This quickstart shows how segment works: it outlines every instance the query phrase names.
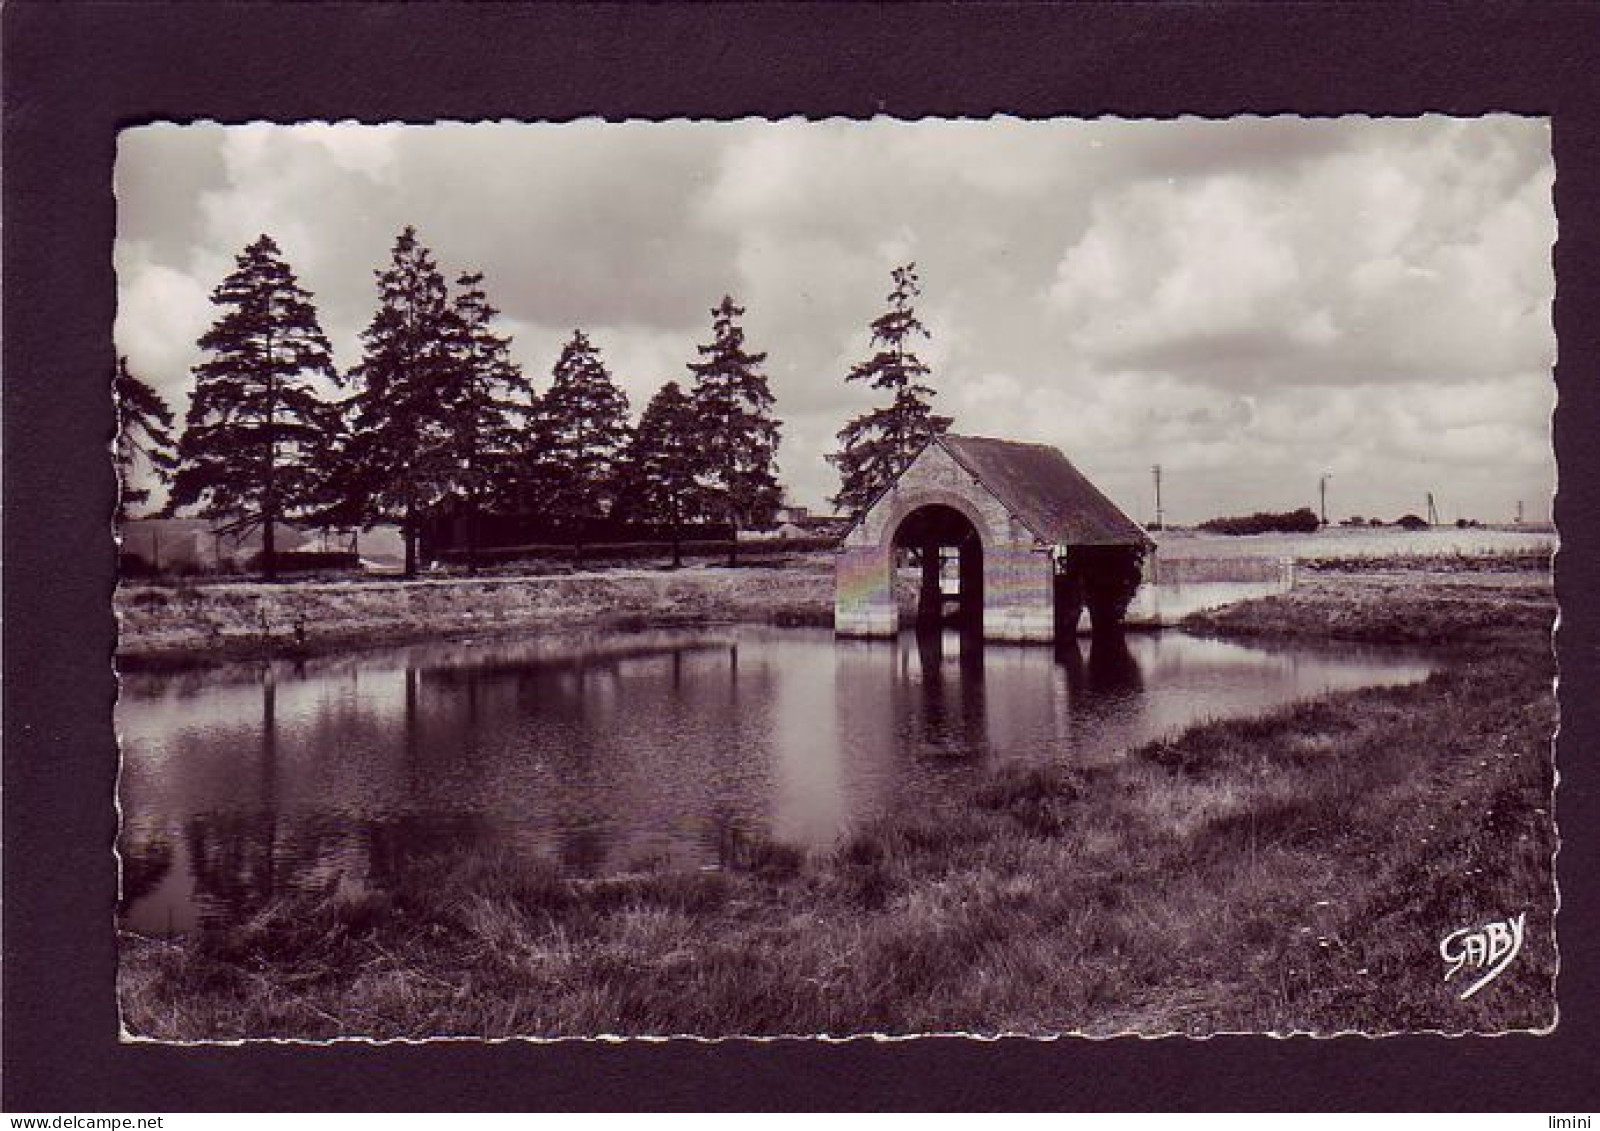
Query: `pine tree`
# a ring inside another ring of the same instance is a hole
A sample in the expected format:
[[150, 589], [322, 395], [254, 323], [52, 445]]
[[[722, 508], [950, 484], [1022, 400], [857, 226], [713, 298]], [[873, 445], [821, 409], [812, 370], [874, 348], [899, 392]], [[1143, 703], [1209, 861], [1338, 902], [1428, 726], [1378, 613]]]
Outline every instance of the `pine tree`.
[[659, 390], [646, 407], [628, 450], [621, 479], [619, 505], [629, 516], [669, 526], [673, 567], [682, 566], [681, 526], [700, 517], [704, 496], [699, 482], [705, 461], [701, 448], [701, 429], [693, 401], [676, 382], [668, 382]]
[[214, 291], [210, 300], [224, 310], [198, 344], [208, 357], [193, 368], [196, 381], [178, 450], [179, 467], [172, 488], [173, 506], [197, 506], [200, 516], [223, 522], [222, 530], [237, 533], [260, 527], [263, 532], [263, 565], [268, 579], [276, 577], [276, 525], [307, 512], [314, 504], [322, 460], [333, 424], [332, 413], [312, 382], [318, 377], [340, 384], [309, 293], [300, 287], [273, 240], [265, 234], [236, 257], [236, 269]]
[[911, 348], [916, 338], [930, 336], [916, 316], [912, 303], [922, 292], [913, 262], [892, 271], [894, 286], [887, 298], [889, 309], [871, 323], [873, 357], [853, 367], [845, 380], [865, 382], [877, 390], [891, 394], [889, 402], [850, 421], [838, 434], [841, 450], [828, 458], [840, 471], [841, 489], [832, 501], [841, 511], [856, 512], [870, 504], [906, 468], [930, 436], [948, 429], [951, 419], [931, 413], [931, 403], [935, 392], [925, 381], [930, 371]]
[[744, 332], [737, 320], [746, 312], [727, 296], [712, 311], [713, 341], [697, 347], [701, 360], [687, 365], [695, 377], [692, 398], [701, 422], [706, 472], [703, 481], [713, 513], [734, 528], [729, 563], [736, 562], [738, 530], [769, 523], [781, 502], [781, 489], [776, 476], [776, 454], [780, 439], [780, 426], [773, 414], [774, 399], [760, 367], [767, 354], [746, 352]]
[[453, 486], [464, 510], [469, 568], [476, 564], [478, 518], [487, 507], [504, 500], [509, 485], [513, 480], [528, 431], [528, 417], [535, 400], [530, 384], [509, 354], [509, 339], [495, 333], [490, 325], [499, 312], [488, 301], [481, 272], [461, 275], [449, 322], [452, 362], [445, 420], [455, 453], [457, 472]]
[[115, 452], [120, 485], [116, 516], [119, 522], [127, 519], [129, 508], [147, 503], [152, 492], [147, 488], [134, 488], [131, 484], [139, 463], [143, 462], [160, 482], [168, 483], [177, 467], [173, 433], [174, 417], [167, 403], [146, 383], [130, 371], [126, 357], [119, 357], [113, 377], [113, 390], [117, 406], [119, 424]]
[[593, 345], [581, 330], [575, 330], [554, 366], [552, 385], [539, 400], [532, 430], [536, 446], [537, 488], [541, 509], [550, 517], [570, 524], [580, 543], [584, 523], [608, 516], [614, 502], [620, 464], [629, 438], [627, 397], [613, 379]]
[[343, 479], [343, 492], [366, 526], [385, 520], [399, 524], [404, 542], [406, 576], [417, 573], [417, 539], [424, 520], [450, 496], [460, 479], [459, 457], [449, 417], [460, 371], [451, 345], [458, 340], [444, 277], [410, 225], [396, 239], [389, 267], [375, 272], [381, 301], [368, 328], [362, 332], [363, 358], [354, 373], [358, 391], [350, 403], [350, 438]]

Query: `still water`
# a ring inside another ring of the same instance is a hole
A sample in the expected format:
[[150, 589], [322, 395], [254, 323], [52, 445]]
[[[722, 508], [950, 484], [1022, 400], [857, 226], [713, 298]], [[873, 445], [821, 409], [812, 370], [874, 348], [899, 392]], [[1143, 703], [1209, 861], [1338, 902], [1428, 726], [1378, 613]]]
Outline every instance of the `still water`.
[[827, 630], [740, 628], [579, 633], [511, 641], [440, 643], [324, 661], [125, 678], [116, 718], [122, 745], [124, 919], [135, 930], [162, 934], [236, 919], [289, 890], [380, 890], [416, 859], [455, 848], [497, 847], [549, 857], [575, 876], [603, 874], [661, 861], [715, 866], [755, 831], [806, 848], [828, 846], [872, 815], [931, 804], [956, 780], [1005, 759], [1075, 763], [1118, 758], [1127, 748], [1203, 719], [1243, 715], [1332, 689], [1414, 681], [1430, 670], [1425, 659], [1366, 650], [1266, 650], [1168, 632], [1044, 648], [968, 645], [952, 633], [934, 640], [840, 641]]

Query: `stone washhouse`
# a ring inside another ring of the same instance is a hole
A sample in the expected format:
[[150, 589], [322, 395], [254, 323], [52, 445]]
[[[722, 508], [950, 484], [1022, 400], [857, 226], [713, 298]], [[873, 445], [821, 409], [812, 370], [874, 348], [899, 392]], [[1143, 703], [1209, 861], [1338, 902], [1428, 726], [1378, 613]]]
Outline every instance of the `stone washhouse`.
[[1084, 609], [1095, 632], [1117, 629], [1143, 577], [1144, 561], [1155, 546], [1148, 534], [1093, 485], [1054, 447], [945, 433], [932, 438], [890, 486], [852, 522], [836, 555], [835, 628], [841, 636], [892, 637], [905, 626], [895, 587], [917, 587], [915, 624], [919, 629], [955, 626], [991, 641], [1048, 642], [1077, 633]]

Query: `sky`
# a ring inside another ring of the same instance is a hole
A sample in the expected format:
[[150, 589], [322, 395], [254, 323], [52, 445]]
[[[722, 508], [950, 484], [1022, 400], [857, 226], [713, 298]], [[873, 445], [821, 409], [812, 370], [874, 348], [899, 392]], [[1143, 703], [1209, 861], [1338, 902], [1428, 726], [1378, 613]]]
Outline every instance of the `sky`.
[[873, 392], [843, 379], [871, 350], [868, 323], [884, 310], [893, 267], [914, 260], [924, 289], [916, 310], [931, 334], [918, 351], [956, 432], [1054, 444], [1136, 520], [1154, 519], [1152, 465], [1160, 464], [1167, 522], [1316, 505], [1325, 474], [1329, 517], [1422, 514], [1431, 491], [1443, 519], [1548, 518], [1552, 488], [1554, 174], [1547, 121], [1507, 116], [1467, 119], [939, 120], [403, 125], [154, 125], [123, 131], [118, 150], [118, 351], [183, 414], [202, 335], [218, 313], [208, 298], [246, 244], [269, 233], [314, 299], [341, 370], [355, 365], [377, 298], [375, 278], [402, 227], [412, 224], [450, 278], [480, 270], [515, 357], [542, 392], [563, 341], [582, 327], [639, 411], [666, 380], [682, 382], [724, 293], [743, 305], [749, 347], [761, 350], [783, 428], [779, 473], [792, 502], [822, 509], [839, 484], [825, 458], [845, 421], [873, 404]]

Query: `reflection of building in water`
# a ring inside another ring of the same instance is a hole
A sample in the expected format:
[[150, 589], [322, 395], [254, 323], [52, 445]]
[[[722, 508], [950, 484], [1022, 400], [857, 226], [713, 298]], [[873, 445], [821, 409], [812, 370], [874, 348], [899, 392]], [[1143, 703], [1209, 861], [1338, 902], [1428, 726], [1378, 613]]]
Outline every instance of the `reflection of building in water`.
[[1096, 635], [1090, 642], [1088, 661], [1088, 687], [1093, 694], [1103, 699], [1123, 698], [1140, 693], [1143, 689], [1143, 679], [1140, 667], [1129, 647], [1127, 639], [1121, 632]]
[[[926, 750], [980, 760], [991, 752], [986, 698], [983, 639], [978, 632], [949, 633], [937, 630], [920, 630], [914, 634], [917, 652], [916, 678], [920, 686], [920, 715], [915, 735]], [[902, 733], [913, 733], [908, 727]]]
[[1060, 678], [1056, 685], [1057, 724], [1064, 737], [1080, 732], [1081, 725], [1115, 714], [1126, 716], [1143, 694], [1144, 674], [1123, 633], [1106, 633], [1094, 636], [1088, 643], [1088, 655], [1086, 660], [1082, 641], [1075, 638], [1058, 639], [1054, 647], [1055, 665]]

